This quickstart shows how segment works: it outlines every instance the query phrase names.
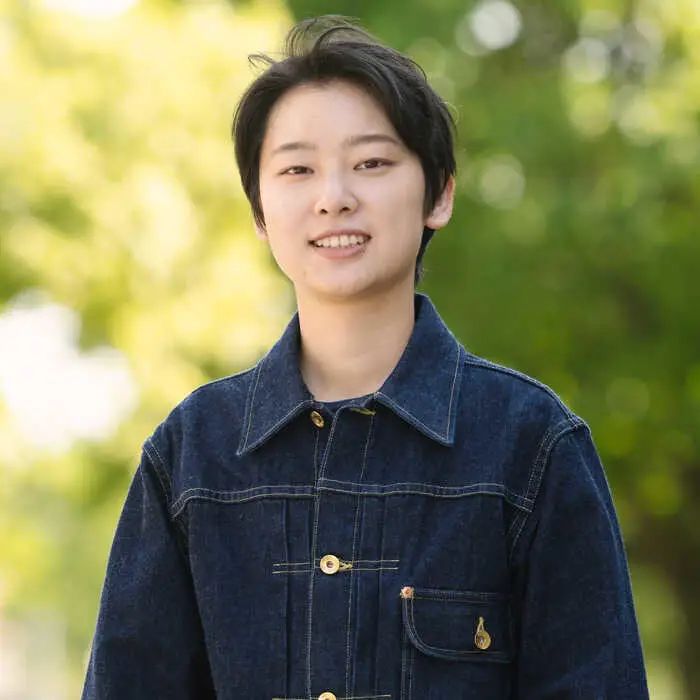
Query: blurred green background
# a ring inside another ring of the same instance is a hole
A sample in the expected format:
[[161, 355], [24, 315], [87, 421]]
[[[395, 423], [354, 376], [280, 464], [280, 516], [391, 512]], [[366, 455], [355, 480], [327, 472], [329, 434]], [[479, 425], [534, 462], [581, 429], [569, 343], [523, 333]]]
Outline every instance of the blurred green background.
[[251, 365], [275, 339], [293, 310], [293, 296], [253, 233], [251, 217], [237, 178], [228, 129], [236, 100], [253, 75], [247, 53], [276, 49], [293, 19], [330, 12], [356, 16], [371, 32], [417, 59], [459, 119], [458, 198], [454, 220], [430, 245], [424, 290], [431, 295], [448, 323], [471, 351], [522, 370], [548, 383], [590, 423], [608, 473], [626, 538], [653, 699], [700, 699], [700, 180], [700, 2], [693, 0], [239, 0], [0, 0], [0, 700], [59, 699], [78, 697], [111, 537], [143, 441], [173, 406], [197, 385]]

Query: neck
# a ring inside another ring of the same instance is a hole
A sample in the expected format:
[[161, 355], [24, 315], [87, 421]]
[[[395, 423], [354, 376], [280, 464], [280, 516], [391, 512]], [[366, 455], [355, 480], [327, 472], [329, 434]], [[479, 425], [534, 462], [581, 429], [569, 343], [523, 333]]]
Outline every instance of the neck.
[[326, 300], [297, 298], [301, 336], [301, 372], [307, 387], [318, 401], [332, 401], [358, 397], [377, 391], [389, 376], [398, 362], [406, 346], [414, 325], [414, 294], [412, 286], [410, 291], [385, 296], [378, 300], [373, 298], [340, 303]]

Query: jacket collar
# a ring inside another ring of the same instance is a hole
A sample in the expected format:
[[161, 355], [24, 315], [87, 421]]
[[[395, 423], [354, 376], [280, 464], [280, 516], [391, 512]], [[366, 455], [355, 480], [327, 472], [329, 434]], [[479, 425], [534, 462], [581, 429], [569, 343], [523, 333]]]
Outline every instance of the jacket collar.
[[[453, 444], [456, 407], [464, 357], [464, 351], [441, 319], [429, 298], [418, 293], [415, 298], [416, 318], [414, 327], [408, 343], [395, 369], [379, 390], [367, 399], [366, 404], [374, 400], [390, 409], [398, 416], [430, 438], [445, 446]], [[300, 333], [298, 315], [294, 315], [280, 339], [254, 368], [245, 411], [245, 418], [237, 454], [241, 455], [253, 451], [278, 432], [297, 415], [318, 405], [306, 387], [300, 372]]]

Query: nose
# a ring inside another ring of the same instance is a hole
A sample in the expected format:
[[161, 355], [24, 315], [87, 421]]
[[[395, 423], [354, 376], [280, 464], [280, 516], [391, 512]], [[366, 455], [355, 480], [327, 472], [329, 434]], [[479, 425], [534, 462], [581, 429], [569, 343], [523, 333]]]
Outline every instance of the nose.
[[358, 202], [347, 181], [340, 173], [327, 174], [322, 180], [315, 207], [315, 213], [322, 215], [336, 215], [344, 213], [350, 213], [356, 209]]

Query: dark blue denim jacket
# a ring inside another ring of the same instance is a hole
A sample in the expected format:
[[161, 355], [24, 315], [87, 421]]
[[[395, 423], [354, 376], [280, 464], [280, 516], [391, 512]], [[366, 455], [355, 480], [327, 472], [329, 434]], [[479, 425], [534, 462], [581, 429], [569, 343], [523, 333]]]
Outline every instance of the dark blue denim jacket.
[[142, 460], [127, 497], [110, 556], [83, 699], [360, 700], [635, 700], [648, 697], [625, 554], [608, 486], [587, 427], [549, 389], [527, 377], [468, 354], [448, 331], [427, 297], [416, 296], [416, 326], [398, 366], [378, 392], [331, 412], [310, 395], [299, 372], [299, 326], [295, 317], [278, 343], [253, 369], [199, 388], [176, 408], [145, 443]]

